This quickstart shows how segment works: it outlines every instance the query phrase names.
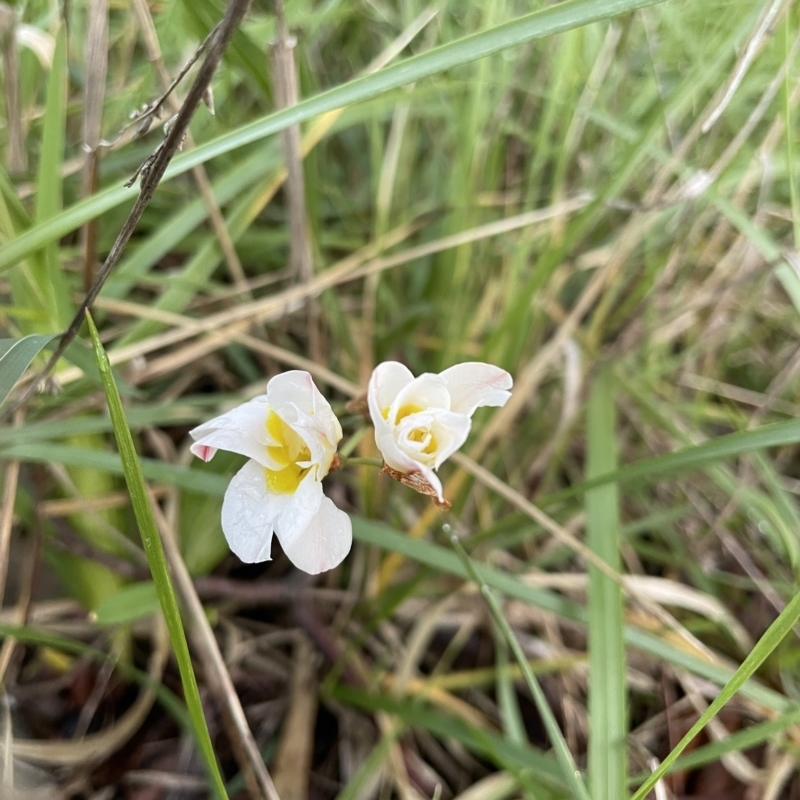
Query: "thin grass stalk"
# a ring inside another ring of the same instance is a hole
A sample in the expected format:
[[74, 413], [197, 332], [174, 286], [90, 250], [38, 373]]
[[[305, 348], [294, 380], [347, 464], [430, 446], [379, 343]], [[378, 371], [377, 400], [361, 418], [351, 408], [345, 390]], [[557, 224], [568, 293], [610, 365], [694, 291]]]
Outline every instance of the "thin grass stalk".
[[501, 606], [491, 589], [481, 577], [463, 546], [456, 535], [451, 535], [451, 542], [469, 575], [479, 588], [495, 625], [513, 652], [542, 719], [567, 783], [572, 788], [573, 796], [579, 800], [591, 800], [579, 770], [540, 685], [529, 665], [528, 660], [513, 631], [504, 616]]
[[165, 553], [148, 495], [145, 481], [109, 362], [91, 315], [87, 313], [87, 320], [119, 451], [135, 517], [178, 665], [193, 730], [219, 800], [228, 800], [225, 785], [218, 765], [203, 711], [197, 683], [173, 585], [170, 576]]

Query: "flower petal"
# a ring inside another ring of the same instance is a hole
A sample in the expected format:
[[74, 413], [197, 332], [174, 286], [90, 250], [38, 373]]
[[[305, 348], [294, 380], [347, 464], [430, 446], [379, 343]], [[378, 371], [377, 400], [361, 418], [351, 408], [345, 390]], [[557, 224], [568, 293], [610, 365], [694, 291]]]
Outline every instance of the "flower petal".
[[503, 406], [508, 401], [513, 383], [512, 375], [497, 366], [480, 362], [467, 362], [452, 366], [439, 374], [445, 381], [451, 397], [450, 410], [471, 416], [476, 408], [484, 406]]
[[395, 424], [398, 420], [398, 414], [410, 413], [414, 411], [436, 409], [450, 410], [451, 404], [450, 394], [446, 382], [441, 376], [430, 373], [423, 373], [402, 389], [394, 400], [389, 413], [389, 422]]
[[327, 468], [335, 452], [337, 443], [342, 439], [342, 429], [328, 402], [315, 385], [310, 374], [306, 371], [292, 370], [273, 377], [268, 383], [267, 394], [270, 406], [276, 413], [302, 437], [311, 452], [311, 461], [324, 465], [324, 471], [317, 477], [321, 479], [327, 472]]
[[323, 491], [321, 482], [310, 472], [302, 480], [293, 494], [283, 496], [288, 500], [282, 507], [274, 522], [274, 526], [279, 539], [283, 541], [281, 537], [287, 534], [291, 536], [292, 532], [304, 529], [318, 512], [323, 498]]
[[418, 473], [424, 477], [436, 493], [437, 500], [441, 503], [445, 502], [442, 485], [440, 480], [433, 470], [426, 466], [420, 464], [418, 467]]
[[399, 362], [389, 361], [380, 364], [374, 369], [369, 381], [368, 392], [368, 399], [371, 416], [376, 429], [380, 421], [385, 421], [384, 412], [389, 409], [400, 392], [403, 388], [414, 381], [414, 377], [410, 370]]
[[464, 414], [438, 410], [431, 411], [434, 418], [434, 423], [431, 428], [432, 433], [436, 440], [437, 446], [433, 468], [437, 470], [440, 465], [463, 445], [467, 438], [470, 431], [472, 422], [470, 417]]
[[310, 574], [316, 574], [334, 568], [343, 560], [350, 550], [352, 543], [352, 526], [349, 516], [344, 512], [338, 509], [328, 497], [323, 496], [317, 513], [312, 517], [304, 528], [279, 529], [276, 533], [286, 555], [296, 567]]
[[285, 497], [267, 492], [265, 476], [263, 467], [251, 460], [234, 476], [225, 494], [222, 510], [222, 528], [231, 550], [244, 562], [251, 563], [269, 560], [274, 521], [290, 496]]
[[390, 467], [400, 472], [407, 473], [411, 473], [419, 471], [420, 466], [418, 462], [400, 448], [396, 440], [393, 430], [384, 422], [385, 429], [380, 431], [376, 425], [375, 438], [376, 444], [386, 464]]
[[210, 460], [218, 449], [234, 452], [255, 460], [265, 467], [276, 468], [277, 466], [269, 456], [266, 449], [267, 438], [266, 423], [269, 408], [266, 402], [266, 396], [262, 395], [227, 412], [191, 430], [190, 435], [196, 441], [191, 447], [192, 453], [206, 461]]

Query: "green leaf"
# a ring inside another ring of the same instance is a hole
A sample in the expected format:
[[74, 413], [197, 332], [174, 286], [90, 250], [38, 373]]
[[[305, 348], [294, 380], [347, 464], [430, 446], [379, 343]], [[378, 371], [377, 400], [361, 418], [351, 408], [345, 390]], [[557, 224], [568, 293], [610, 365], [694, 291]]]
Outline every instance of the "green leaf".
[[225, 787], [205, 720], [197, 683], [174, 589], [171, 580], [166, 558], [137, 455], [108, 359], [91, 316], [86, 315], [120, 454], [134, 512], [162, 611], [166, 622], [179, 670], [193, 729], [218, 797], [227, 800]]
[[51, 341], [55, 338], [55, 334], [36, 334], [17, 339], [0, 339], [0, 405], [4, 402], [16, 383], [40, 351]]
[[[623, 798], [626, 790], [626, 743], [627, 729], [623, 601], [620, 585], [596, 567], [590, 565], [588, 595], [589, 715], [588, 756], [589, 791], [593, 798]], [[616, 467], [614, 384], [611, 374], [605, 370], [596, 381], [589, 400], [587, 442], [587, 476], [589, 480], [613, 471]], [[586, 492], [587, 546], [618, 573], [621, 568], [619, 551], [620, 537], [617, 484], [609, 483]]]
[[159, 599], [155, 584], [151, 581], [129, 584], [105, 600], [95, 609], [95, 620], [102, 625], [115, 625], [134, 621], [142, 617], [147, 616], [159, 610]]
[[[358, 78], [264, 117], [201, 145], [173, 160], [163, 179], [168, 180], [212, 159], [272, 135], [290, 126], [302, 123], [323, 113], [362, 101], [419, 80], [516, 46], [657, 3], [662, 0], [568, 0], [482, 32], [471, 35], [392, 65], [374, 74]], [[136, 195], [136, 189], [115, 186], [80, 203], [43, 225], [38, 225], [0, 249], [0, 271], [7, 269], [34, 251], [72, 231], [86, 222]]]

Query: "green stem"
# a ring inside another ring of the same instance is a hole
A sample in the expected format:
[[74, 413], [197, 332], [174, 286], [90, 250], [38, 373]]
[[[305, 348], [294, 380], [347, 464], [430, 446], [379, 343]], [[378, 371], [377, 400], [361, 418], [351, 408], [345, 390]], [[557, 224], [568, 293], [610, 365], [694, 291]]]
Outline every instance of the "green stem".
[[340, 461], [342, 466], [354, 466], [358, 465], [367, 466], [371, 466], [382, 469], [385, 463], [381, 459], [365, 457], [344, 457], [340, 455]]

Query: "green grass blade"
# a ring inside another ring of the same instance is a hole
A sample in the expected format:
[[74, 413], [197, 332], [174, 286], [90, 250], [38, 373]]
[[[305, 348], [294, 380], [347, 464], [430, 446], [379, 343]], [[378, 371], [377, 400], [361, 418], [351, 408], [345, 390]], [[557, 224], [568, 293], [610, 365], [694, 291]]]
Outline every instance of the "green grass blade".
[[[118, 475], [124, 475], [124, 464], [117, 454], [71, 445], [56, 443], [33, 443], [29, 444], [18, 444], [2, 449], [3, 458], [16, 458], [30, 462], [62, 464], [66, 466], [87, 467], [94, 468]], [[165, 463], [152, 458], [141, 458], [139, 466], [146, 479], [214, 496], [223, 496], [228, 482], [224, 476], [174, 464]]]
[[225, 786], [216, 758], [204, 716], [196, 679], [174, 589], [170, 577], [166, 558], [151, 506], [140, 465], [108, 359], [91, 316], [86, 315], [120, 454], [135, 516], [179, 668], [186, 701], [195, 734], [217, 794], [221, 800], [227, 800]]
[[757, 450], [800, 442], [800, 422], [795, 420], [763, 426], [750, 431], [741, 431], [721, 436], [699, 445], [690, 446], [677, 451], [640, 460], [616, 470], [601, 475], [541, 499], [542, 504], [555, 503], [608, 483], [630, 482], [675, 473], [699, 469], [715, 462]]
[[643, 800], [656, 784], [671, 767], [685, 749], [738, 691], [777, 647], [800, 618], [800, 594], [798, 592], [764, 634], [754, 648], [711, 704], [676, 746], [634, 794], [632, 800]]
[[[168, 180], [212, 159], [272, 135], [290, 126], [302, 123], [323, 113], [362, 101], [433, 75], [510, 48], [657, 3], [662, 0], [568, 0], [482, 32], [471, 35], [392, 65], [374, 74], [358, 78], [255, 121], [197, 147], [174, 160], [163, 178]], [[94, 217], [135, 196], [136, 188], [114, 187], [72, 207], [44, 225], [37, 226], [0, 249], [0, 271], [7, 269], [32, 252], [65, 235]]]
[[[62, 197], [62, 166], [64, 157], [65, 131], [67, 107], [67, 54], [66, 31], [62, 26], [57, 36], [53, 64], [48, 83], [44, 118], [40, 160], [37, 174], [36, 223], [42, 223], [58, 215], [61, 209]], [[41, 254], [31, 262], [40, 294], [46, 299], [48, 320], [51, 330], [66, 327], [71, 317], [70, 294], [60, 263], [57, 240], [48, 243]]]
[[4, 402], [13, 387], [39, 352], [54, 338], [55, 334], [36, 334], [17, 339], [0, 339], [0, 405]]
[[496, 627], [508, 644], [518, 663], [549, 737], [566, 782], [571, 788], [574, 797], [583, 800], [591, 799], [576, 764], [545, 695], [536, 677], [531, 669], [526, 656], [513, 631], [504, 616], [500, 604], [491, 589], [482, 579], [456, 535], [452, 535], [451, 541], [457, 553], [473, 581], [478, 585], [485, 600]]
[[[625, 744], [627, 732], [624, 635], [623, 630], [623, 601], [620, 586], [595, 567], [590, 566], [588, 592], [589, 708], [588, 774], [590, 793], [595, 798], [623, 798], [626, 788], [626, 761]], [[615, 470], [616, 466], [614, 383], [611, 374], [606, 371], [597, 379], [589, 399], [587, 441], [587, 478], [591, 479]], [[619, 546], [618, 491], [615, 482], [586, 492], [587, 545], [602, 559], [618, 573], [621, 568]]]

